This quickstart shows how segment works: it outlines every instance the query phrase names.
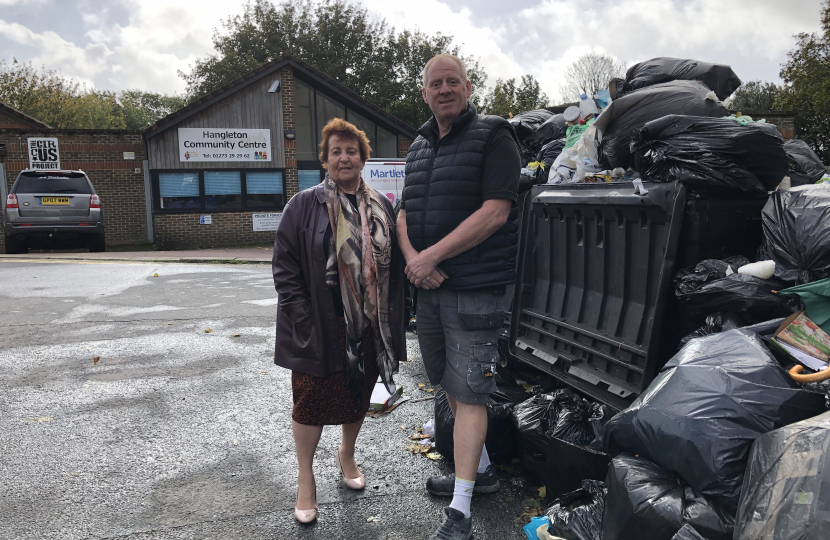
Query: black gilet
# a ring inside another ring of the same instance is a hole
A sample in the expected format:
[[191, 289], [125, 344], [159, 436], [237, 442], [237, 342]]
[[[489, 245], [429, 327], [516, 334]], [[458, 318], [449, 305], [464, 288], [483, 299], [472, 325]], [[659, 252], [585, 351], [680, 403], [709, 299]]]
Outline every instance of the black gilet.
[[[498, 128], [511, 125], [501, 117], [477, 114], [475, 107], [469, 104], [467, 109], [454, 121], [448, 134], [440, 140], [433, 128], [434, 117], [418, 130], [419, 135], [409, 148], [406, 161], [404, 194], [408, 238], [414, 249], [421, 251], [436, 244], [483, 205], [481, 186], [487, 143]], [[517, 210], [514, 206], [505, 225], [478, 246], [444, 261], [439, 265], [449, 276], [442, 286], [454, 290], [472, 290], [514, 283], [516, 276], [515, 262], [518, 238]]]

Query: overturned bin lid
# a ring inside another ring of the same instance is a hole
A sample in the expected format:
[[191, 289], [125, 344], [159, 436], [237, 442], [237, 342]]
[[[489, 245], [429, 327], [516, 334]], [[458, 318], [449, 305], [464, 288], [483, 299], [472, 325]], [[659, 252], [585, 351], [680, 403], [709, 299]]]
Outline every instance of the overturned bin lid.
[[522, 231], [508, 351], [513, 357], [547, 373], [592, 398], [622, 411], [648, 386], [665, 362], [673, 355], [682, 336], [672, 282], [676, 269], [705, 259], [736, 255], [753, 256], [761, 242], [760, 212], [766, 198], [732, 200], [689, 198], [685, 187], [677, 182], [644, 184], [646, 195], [637, 195], [631, 182], [616, 183], [543, 185], [533, 187], [523, 210]]

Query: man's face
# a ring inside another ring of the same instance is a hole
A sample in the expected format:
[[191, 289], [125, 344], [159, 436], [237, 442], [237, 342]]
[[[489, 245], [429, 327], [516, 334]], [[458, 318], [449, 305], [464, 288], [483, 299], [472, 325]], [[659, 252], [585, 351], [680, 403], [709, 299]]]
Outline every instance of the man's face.
[[439, 122], [448, 123], [456, 119], [467, 106], [468, 100], [471, 94], [471, 85], [469, 81], [465, 81], [456, 63], [449, 59], [442, 58], [431, 65], [427, 74], [427, 85], [422, 91], [424, 99]]

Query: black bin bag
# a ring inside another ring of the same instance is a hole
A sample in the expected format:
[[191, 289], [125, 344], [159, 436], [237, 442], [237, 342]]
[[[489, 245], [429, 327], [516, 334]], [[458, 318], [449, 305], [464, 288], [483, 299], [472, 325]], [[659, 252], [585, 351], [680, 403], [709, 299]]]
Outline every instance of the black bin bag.
[[731, 330], [691, 341], [667, 363], [646, 391], [626, 410], [618, 414], [605, 425], [603, 441], [605, 451], [637, 453], [667, 470], [676, 473], [694, 489], [727, 511], [734, 513], [737, 506], [750, 446], [758, 436], [785, 425], [808, 418], [823, 411], [823, 396], [802, 389], [778, 363], [756, 333], [745, 330]]
[[730, 257], [723, 260], [711, 259], [704, 260], [692, 267], [682, 269], [675, 277], [674, 282], [675, 292], [678, 297], [684, 294], [688, 294], [697, 290], [707, 283], [723, 278], [732, 273], [736, 273], [740, 267], [751, 263], [746, 257], [740, 256]]
[[696, 330], [682, 338], [680, 342], [680, 348], [684, 347], [690, 340], [746, 326], [746, 321], [736, 313], [728, 312], [717, 312], [707, 316], [705, 324]]
[[579, 490], [563, 495], [546, 511], [550, 524], [548, 530], [551, 535], [568, 540], [601, 540], [603, 515], [605, 506], [606, 490], [604, 485], [601, 481], [585, 480]]
[[705, 284], [697, 290], [678, 295], [680, 314], [686, 326], [695, 327], [704, 323], [706, 317], [712, 313], [728, 311], [740, 313], [743, 319], [752, 324], [780, 317], [786, 317], [798, 310], [800, 304], [797, 299], [777, 294], [773, 292], [787, 287], [775, 279], [765, 280], [750, 275], [734, 273], [725, 277]]
[[455, 418], [452, 411], [445, 391], [441, 389], [436, 394], [434, 401], [435, 449], [449, 460], [454, 460], [454, 439], [453, 435]]
[[699, 533], [689, 524], [685, 524], [672, 538], [671, 540], [708, 540]]
[[[544, 109], [539, 109], [520, 113], [507, 120], [513, 127], [519, 144], [523, 165], [533, 160], [544, 143], [536, 140], [537, 130], [548, 120], [555, 116], [553, 113]], [[548, 128], [552, 127], [548, 124]]]
[[544, 483], [546, 487], [548, 497], [557, 497], [561, 494], [577, 490], [584, 480], [596, 480], [600, 481], [605, 479], [612, 455], [586, 446], [552, 438], [549, 442], [545, 470]]
[[759, 437], [752, 446], [736, 523], [735, 540], [814, 540], [830, 538], [830, 411], [816, 417], [781, 428]]
[[830, 277], [830, 184], [819, 184], [810, 186], [803, 186], [784, 191], [777, 191], [772, 195], [762, 211], [762, 223], [764, 235], [763, 255], [776, 263], [775, 277], [785, 281], [802, 284]]
[[647, 123], [633, 137], [631, 147], [637, 169], [645, 179], [662, 182], [681, 181], [693, 192], [711, 194], [749, 194], [765, 196], [767, 192], [775, 189], [787, 173], [789, 165], [783, 139], [776, 126], [767, 123], [751, 122], [744, 126], [728, 118], [716, 118], [671, 114]]
[[643, 88], [625, 95], [613, 101], [599, 116], [594, 123], [600, 135], [601, 162], [605, 168], [629, 168], [635, 164], [630, 149], [633, 131], [641, 128], [649, 122], [671, 114], [711, 117], [729, 116], [729, 112], [719, 102], [706, 98], [711, 90], [702, 83], [695, 81], [675, 81]]
[[515, 406], [512, 416], [512, 420], [518, 431], [520, 443], [523, 452], [537, 454], [543, 462], [547, 453], [547, 448], [550, 438], [548, 431], [554, 427], [563, 402], [573, 401], [574, 395], [570, 389], [560, 389], [549, 393], [538, 394]]
[[550, 171], [554, 162], [559, 156], [563, 150], [566, 143], [565, 138], [558, 138], [550, 141], [542, 146], [535, 160], [544, 164], [544, 170], [537, 171], [536, 183], [543, 184], [547, 182], [549, 177]]
[[734, 524], [734, 518], [711, 503], [702, 496], [696, 493], [675, 474], [664, 470], [648, 460], [628, 454], [621, 454], [612, 460], [606, 481], [608, 492], [603, 520], [603, 531], [602, 540], [671, 540], [685, 524], [689, 524], [712, 540], [730, 540]]
[[784, 143], [784, 149], [787, 154], [789, 162], [789, 168], [788, 175], [791, 180], [791, 186], [795, 187], [808, 184], [814, 184], [828, 173], [826, 168], [820, 159], [815, 153], [803, 140], [797, 139], [792, 139]]
[[627, 91], [634, 90], [656, 84], [679, 80], [700, 81], [716, 94], [720, 100], [726, 100], [742, 83], [729, 65], [711, 63], [694, 60], [660, 57], [636, 64], [628, 68], [623, 89]]

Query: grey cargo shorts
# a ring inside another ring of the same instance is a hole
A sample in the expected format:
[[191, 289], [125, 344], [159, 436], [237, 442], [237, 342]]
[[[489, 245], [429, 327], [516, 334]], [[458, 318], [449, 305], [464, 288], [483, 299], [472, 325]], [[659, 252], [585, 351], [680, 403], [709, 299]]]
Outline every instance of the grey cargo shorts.
[[503, 290], [498, 288], [469, 291], [453, 291], [439, 288], [434, 290], [419, 290], [417, 300], [417, 328], [419, 343], [425, 367], [431, 384], [440, 384], [451, 397], [465, 404], [483, 404], [496, 389], [495, 376], [498, 354], [497, 343], [504, 320]]

